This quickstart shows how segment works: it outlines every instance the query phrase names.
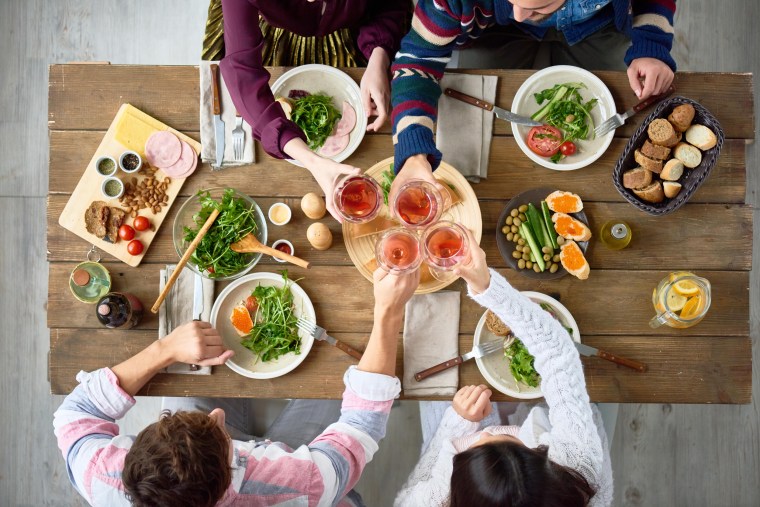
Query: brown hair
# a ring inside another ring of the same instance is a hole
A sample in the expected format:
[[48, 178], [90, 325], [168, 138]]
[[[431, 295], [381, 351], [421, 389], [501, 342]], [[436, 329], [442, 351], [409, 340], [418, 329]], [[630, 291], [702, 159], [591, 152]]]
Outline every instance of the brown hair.
[[184, 505], [203, 506], [213, 506], [222, 498], [231, 480], [229, 437], [208, 415], [200, 412], [180, 412], [174, 414], [164, 413], [159, 420], [141, 431], [126, 456], [122, 478], [128, 498], [134, 506], [143, 507]]
[[584, 507], [596, 493], [585, 478], [575, 470], [552, 462], [548, 457], [548, 449], [545, 445], [532, 449], [515, 442], [493, 442], [471, 448], [454, 456], [451, 483], [451, 507]]

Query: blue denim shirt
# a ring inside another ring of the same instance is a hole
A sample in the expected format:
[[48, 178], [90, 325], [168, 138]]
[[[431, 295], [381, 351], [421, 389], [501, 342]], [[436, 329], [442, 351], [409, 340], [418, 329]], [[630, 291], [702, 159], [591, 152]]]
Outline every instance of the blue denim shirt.
[[548, 18], [538, 23], [534, 23], [527, 21], [517, 23], [514, 19], [513, 8], [511, 3], [507, 1], [495, 1], [497, 23], [506, 25], [513, 23], [522, 30], [539, 40], [543, 38], [549, 28], [553, 27], [563, 33], [569, 45], [573, 45], [581, 41], [588, 36], [612, 23], [614, 19], [614, 13], [611, 0], [567, 0], [565, 4]]

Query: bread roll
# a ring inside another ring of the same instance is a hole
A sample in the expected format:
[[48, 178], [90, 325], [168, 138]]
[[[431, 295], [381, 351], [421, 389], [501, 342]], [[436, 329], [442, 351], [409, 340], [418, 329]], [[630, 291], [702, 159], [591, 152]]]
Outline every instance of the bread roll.
[[644, 188], [652, 182], [652, 172], [647, 170], [642, 167], [638, 167], [624, 172], [623, 175], [623, 186], [626, 188], [631, 189]]
[[677, 144], [674, 150], [674, 156], [682, 162], [685, 167], [690, 168], [695, 168], [701, 163], [702, 155], [699, 149], [687, 143], [682, 143]]
[[675, 146], [678, 142], [678, 138], [675, 130], [672, 124], [667, 119], [659, 118], [652, 121], [648, 127], [647, 131], [650, 139], [653, 143], [660, 146], [671, 147]]
[[664, 180], [672, 181], [676, 181], [682, 176], [684, 169], [684, 164], [678, 159], [674, 159], [668, 160], [659, 176]]
[[674, 108], [668, 118], [676, 131], [684, 132], [688, 129], [692, 122], [695, 114], [695, 111], [693, 106], [689, 104], [683, 104]]
[[713, 148], [717, 143], [717, 137], [711, 129], [703, 125], [696, 124], [689, 127], [685, 134], [687, 142], [704, 151]]
[[651, 158], [646, 156], [639, 150], [635, 150], [634, 155], [635, 160], [640, 166], [649, 171], [659, 174], [662, 170], [663, 165], [663, 161]]
[[667, 147], [655, 145], [648, 140], [646, 140], [640, 150], [646, 156], [654, 159], [665, 160], [670, 156], [671, 149]]
[[669, 198], [675, 198], [681, 190], [682, 186], [680, 183], [669, 181], [665, 181], [663, 184], [663, 188], [665, 196]]
[[660, 203], [664, 200], [665, 196], [662, 184], [658, 179], [646, 187], [639, 189], [633, 189], [633, 192], [640, 198], [645, 201], [652, 203]]

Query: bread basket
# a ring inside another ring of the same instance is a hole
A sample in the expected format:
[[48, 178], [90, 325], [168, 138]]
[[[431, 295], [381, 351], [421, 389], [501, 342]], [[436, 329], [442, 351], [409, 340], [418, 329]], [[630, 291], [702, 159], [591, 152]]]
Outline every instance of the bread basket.
[[[706, 179], [718, 159], [724, 140], [724, 133], [717, 119], [706, 109], [698, 103], [686, 97], [677, 96], [662, 101], [651, 114], [644, 119], [628, 142], [613, 171], [613, 182], [616, 188], [623, 197], [637, 208], [651, 215], [664, 215], [675, 211], [688, 201]], [[686, 169], [678, 181], [682, 186], [680, 193], [674, 198], [667, 198], [661, 203], [654, 204], [643, 201], [630, 190], [623, 186], [623, 172], [638, 166], [634, 159], [634, 153], [636, 149], [640, 148], [648, 137], [647, 128], [652, 121], [658, 118], [666, 118], [675, 107], [682, 104], [691, 104], [695, 110], [695, 115], [692, 124], [701, 124], [712, 130], [717, 138], [717, 144], [712, 148], [702, 152], [702, 159], [700, 164], [692, 169]]]

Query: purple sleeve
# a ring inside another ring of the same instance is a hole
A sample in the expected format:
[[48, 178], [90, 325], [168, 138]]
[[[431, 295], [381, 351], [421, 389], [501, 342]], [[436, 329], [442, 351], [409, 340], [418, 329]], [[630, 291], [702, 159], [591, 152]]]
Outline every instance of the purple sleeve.
[[364, 21], [360, 27], [357, 43], [360, 51], [368, 59], [375, 48], [380, 47], [386, 50], [391, 61], [399, 48], [401, 39], [405, 34], [409, 26], [409, 21], [411, 17], [412, 7], [410, 0], [370, 0], [364, 17]]
[[294, 123], [287, 119], [280, 105], [275, 101], [268, 83], [270, 75], [263, 65], [262, 58], [263, 39], [259, 26], [259, 10], [247, 0], [222, 0], [224, 20], [225, 57], [220, 61], [220, 68], [231, 97], [241, 116], [251, 125], [254, 138], [260, 141], [265, 151], [276, 158], [288, 158], [283, 149], [288, 142], [297, 137], [306, 140], [302, 131]]

